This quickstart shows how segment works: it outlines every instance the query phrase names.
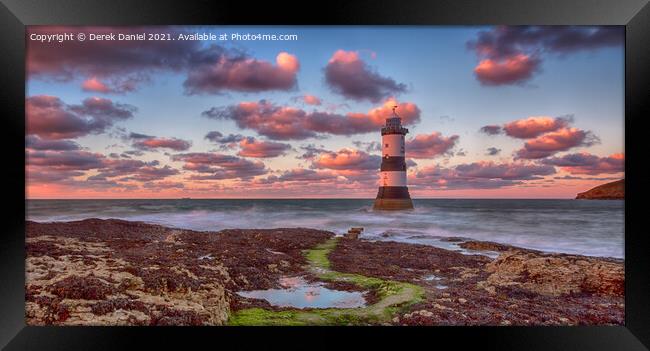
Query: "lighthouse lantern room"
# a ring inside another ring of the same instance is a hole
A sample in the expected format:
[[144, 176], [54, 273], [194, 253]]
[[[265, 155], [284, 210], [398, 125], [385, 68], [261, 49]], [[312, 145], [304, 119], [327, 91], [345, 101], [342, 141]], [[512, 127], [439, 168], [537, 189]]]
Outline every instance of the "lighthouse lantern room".
[[398, 106], [394, 106], [392, 116], [386, 119], [386, 125], [381, 129], [382, 139], [382, 159], [380, 171], [380, 187], [374, 205], [374, 209], [379, 210], [393, 210], [412, 209], [413, 205], [410, 196], [407, 185], [407, 181], [405, 155], [405, 136], [409, 131], [401, 125], [401, 118], [397, 115], [396, 110]]

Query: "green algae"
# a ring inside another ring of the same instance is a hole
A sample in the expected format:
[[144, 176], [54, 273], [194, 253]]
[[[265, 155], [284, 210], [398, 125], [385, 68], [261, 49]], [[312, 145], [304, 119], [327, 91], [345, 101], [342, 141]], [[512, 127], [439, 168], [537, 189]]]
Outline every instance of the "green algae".
[[424, 289], [417, 285], [401, 282], [387, 280], [350, 273], [344, 273], [331, 270], [328, 255], [337, 245], [339, 238], [335, 237], [309, 250], [303, 252], [311, 272], [317, 275], [319, 279], [326, 281], [341, 281], [351, 283], [368, 290], [374, 290], [380, 299], [377, 303], [369, 306], [358, 308], [297, 309], [276, 311], [259, 308], [242, 309], [230, 315], [227, 325], [248, 325], [269, 326], [284, 325], [288, 326], [307, 325], [355, 325], [378, 324], [389, 322], [395, 314], [405, 307], [422, 301], [424, 296]]

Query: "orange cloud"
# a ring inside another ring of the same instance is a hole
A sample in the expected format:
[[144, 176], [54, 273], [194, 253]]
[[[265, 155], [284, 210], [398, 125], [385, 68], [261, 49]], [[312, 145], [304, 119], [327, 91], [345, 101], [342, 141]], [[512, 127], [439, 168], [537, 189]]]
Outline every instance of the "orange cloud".
[[399, 114], [402, 118], [404, 124], [412, 124], [418, 122], [420, 118], [420, 111], [416, 104], [410, 103], [398, 103], [395, 99], [389, 98], [379, 107], [371, 109], [368, 113], [349, 113], [345, 115], [319, 111], [309, 112], [297, 108], [285, 106], [278, 106], [265, 100], [261, 100], [257, 102], [244, 102], [223, 108], [213, 108], [202, 113], [206, 118], [233, 120], [241, 129], [252, 129], [271, 139], [280, 140], [300, 140], [317, 136], [321, 134], [348, 135], [378, 131], [385, 122], [385, 119], [392, 115], [392, 107], [397, 105]]
[[308, 94], [303, 96], [303, 100], [306, 104], [311, 105], [320, 105], [322, 104], [321, 99], [313, 95], [310, 95]]
[[571, 118], [563, 117], [534, 116], [507, 123], [504, 125], [503, 129], [508, 136], [524, 139], [533, 138], [547, 132], [555, 131], [561, 128], [567, 127], [571, 120]]
[[494, 135], [499, 134], [503, 131], [507, 135], [514, 138], [522, 139], [526, 139], [523, 148], [517, 151], [515, 157], [519, 159], [541, 159], [562, 151], [566, 151], [572, 148], [582, 146], [590, 146], [599, 142], [599, 139], [589, 131], [583, 130], [569, 126], [573, 121], [573, 116], [568, 115], [559, 117], [539, 116], [534, 116], [517, 120], [507, 123], [502, 127], [495, 125], [490, 125], [482, 127], [480, 131], [489, 135]]
[[300, 64], [296, 56], [285, 52], [280, 52], [276, 58], [276, 62], [279, 68], [289, 72], [294, 73], [298, 71], [300, 67]]
[[403, 103], [399, 103], [395, 98], [391, 97], [384, 101], [382, 106], [371, 109], [365, 116], [361, 114], [350, 114], [351, 117], [369, 118], [375, 126], [380, 127], [385, 124], [385, 120], [393, 115], [393, 107], [397, 105], [396, 111], [401, 118], [403, 124], [408, 125], [419, 122], [420, 116], [420, 110], [416, 104], [407, 102]]
[[338, 170], [378, 170], [381, 162], [381, 157], [376, 155], [369, 155], [368, 153], [354, 149], [344, 148], [336, 152], [331, 152], [323, 153], [313, 160], [312, 164], [316, 168], [324, 168]]
[[83, 90], [88, 91], [94, 92], [107, 93], [111, 92], [111, 89], [105, 84], [99, 80], [95, 77], [93, 77], [83, 82], [82, 86]]
[[528, 140], [520, 150], [516, 154], [518, 158], [527, 159], [535, 159], [547, 157], [555, 153], [568, 150], [575, 147], [582, 146], [591, 146], [599, 140], [589, 132], [574, 128], [563, 128], [558, 130], [541, 135], [533, 139]]
[[480, 61], [474, 70], [477, 79], [484, 85], [503, 85], [521, 83], [531, 78], [534, 72], [539, 69], [540, 61], [533, 57], [523, 54], [518, 54], [501, 60], [488, 58]]
[[552, 53], [566, 54], [582, 50], [592, 50], [604, 47], [610, 47], [621, 46], [624, 42], [624, 30], [615, 26], [496, 26], [490, 30], [479, 32], [476, 39], [468, 42], [467, 46], [475, 51], [478, 57], [482, 59], [475, 69], [476, 78], [484, 85], [520, 84], [532, 78], [533, 73], [539, 70], [543, 56]]

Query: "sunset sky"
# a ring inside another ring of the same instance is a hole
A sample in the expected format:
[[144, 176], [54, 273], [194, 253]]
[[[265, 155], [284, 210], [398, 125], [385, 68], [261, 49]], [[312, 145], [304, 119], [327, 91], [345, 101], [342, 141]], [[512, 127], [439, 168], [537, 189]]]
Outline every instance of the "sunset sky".
[[[596, 185], [624, 177], [624, 27], [113, 27], [29, 27], [27, 41], [26, 144], [27, 198], [373, 198], [377, 191], [380, 159], [380, 129], [394, 104], [410, 133], [405, 137], [409, 188], [413, 198], [569, 198]], [[30, 35], [64, 33], [170, 33], [174, 39], [181, 33], [231, 33], [296, 34], [294, 41], [69, 41], [48, 43], [30, 40]]]

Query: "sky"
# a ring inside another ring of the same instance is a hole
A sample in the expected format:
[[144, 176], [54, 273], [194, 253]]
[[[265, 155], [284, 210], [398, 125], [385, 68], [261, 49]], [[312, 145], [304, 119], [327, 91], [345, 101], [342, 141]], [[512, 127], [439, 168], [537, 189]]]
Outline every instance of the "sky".
[[[624, 177], [624, 27], [545, 26], [287, 27], [62, 27], [32, 26], [27, 29], [26, 148], [26, 198], [375, 198], [379, 179], [381, 127], [394, 106], [409, 132], [405, 138], [409, 190], [413, 198], [570, 198], [597, 185]], [[170, 40], [136, 40], [139, 33], [145, 38]]]

